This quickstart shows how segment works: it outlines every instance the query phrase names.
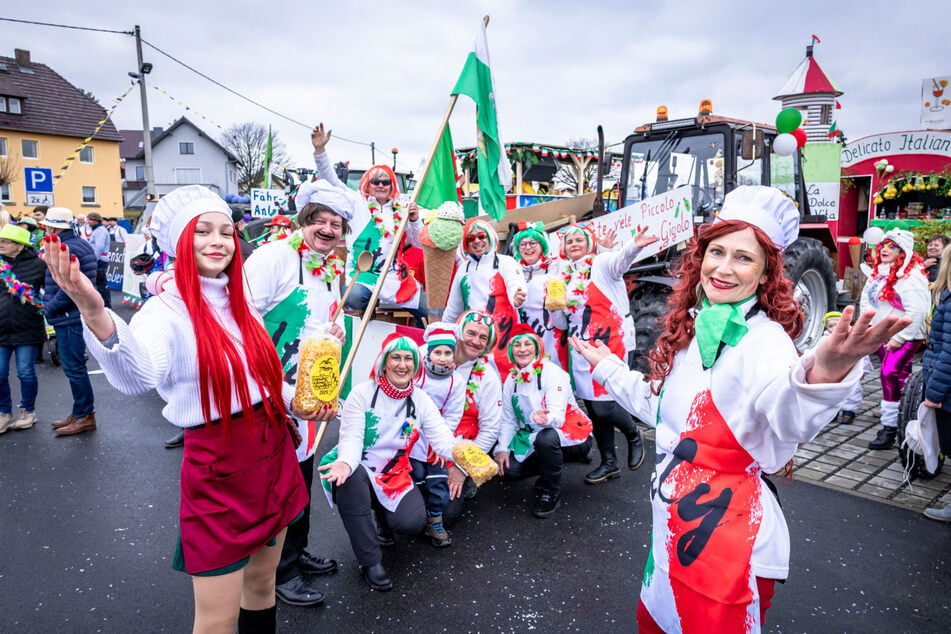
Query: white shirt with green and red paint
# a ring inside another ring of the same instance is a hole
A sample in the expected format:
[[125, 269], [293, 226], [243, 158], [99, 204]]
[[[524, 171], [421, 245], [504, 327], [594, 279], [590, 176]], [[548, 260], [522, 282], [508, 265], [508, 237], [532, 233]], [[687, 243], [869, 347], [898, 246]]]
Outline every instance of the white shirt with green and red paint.
[[468, 310], [486, 311], [494, 318], [498, 335], [492, 359], [500, 375], [505, 376], [512, 365], [506, 354], [511, 331], [515, 324], [520, 323], [520, 317], [513, 304], [515, 293], [519, 290], [525, 290], [525, 281], [519, 264], [510, 256], [489, 252], [477, 260], [467, 254], [463, 260], [458, 261], [442, 320], [453, 324], [461, 314]]
[[[559, 329], [568, 331], [566, 335], [588, 341], [601, 340], [620, 358], [627, 359], [627, 352], [635, 349], [635, 332], [630, 310], [630, 303], [623, 277], [640, 250], [631, 239], [618, 250], [583, 257], [577, 261], [559, 260], [553, 261], [551, 275], [560, 275], [566, 280], [566, 298], [569, 308], [564, 311], [552, 311], [552, 324]], [[569, 370], [576, 395], [584, 400], [611, 400], [603, 385], [592, 379], [590, 366], [584, 358], [572, 349], [568, 355]]]
[[749, 331], [735, 347], [725, 346], [711, 369], [703, 369], [696, 339], [674, 357], [672, 372], [665, 381], [661, 397], [653, 396], [643, 377], [614, 356], [599, 363], [592, 374], [625, 409], [656, 428], [657, 461], [650, 491], [653, 515], [652, 542], [640, 597], [659, 626], [667, 632], [715, 631], [760, 632], [759, 601], [755, 578], [784, 579], [788, 576], [790, 543], [787, 525], [778, 502], [759, 475], [779, 472], [794, 455], [799, 444], [811, 441], [836, 414], [840, 404], [862, 376], [860, 363], [838, 384], [806, 384], [805, 376], [816, 360], [811, 355], [800, 358], [790, 338], [779, 325], [760, 312], [748, 317]]
[[488, 454], [498, 439], [500, 432], [502, 408], [502, 381], [486, 355], [471, 361], [458, 365], [454, 374], [455, 378], [463, 384], [465, 392], [463, 413], [461, 419], [454, 432], [457, 437], [473, 441], [478, 447]]
[[[514, 376], [509, 376], [503, 385], [501, 430], [495, 453], [507, 451], [519, 462], [523, 461], [534, 452], [533, 442], [542, 429], [553, 428], [557, 432], [562, 446], [570, 446], [583, 443], [592, 432], [592, 423], [579, 408], [572, 391], [568, 375], [548, 358], [541, 363], [539, 374], [533, 373], [531, 364]], [[534, 422], [533, 413], [547, 409], [546, 423], [542, 424]]]
[[[394, 512], [402, 499], [413, 487], [409, 455], [422, 433], [437, 455], [451, 461], [455, 439], [430, 397], [420, 390], [414, 389], [411, 396], [415, 409], [415, 416], [407, 416], [407, 399], [396, 400], [386, 396], [374, 381], [368, 381], [354, 388], [348, 397], [341, 413], [338, 445], [321, 460], [321, 466], [339, 459], [349, 465], [352, 471], [360, 464], [366, 469], [376, 496], [383, 507]], [[331, 503], [329, 486], [323, 481], [325, 490]], [[375, 405], [371, 407], [375, 393], [376, 397]]]

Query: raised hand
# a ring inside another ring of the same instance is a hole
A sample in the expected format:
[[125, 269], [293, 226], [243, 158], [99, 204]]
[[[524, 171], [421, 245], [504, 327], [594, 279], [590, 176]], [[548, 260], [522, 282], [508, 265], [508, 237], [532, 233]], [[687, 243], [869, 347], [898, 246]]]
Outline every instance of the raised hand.
[[634, 239], [635, 245], [641, 248], [648, 246], [659, 240], [658, 236], [648, 235], [646, 227], [635, 233]]
[[332, 130], [325, 131], [323, 122], [321, 122], [312, 130], [311, 138], [315, 154], [321, 154], [325, 152], [325, 149], [332, 136]]
[[116, 330], [114, 322], [105, 308], [103, 299], [90, 279], [81, 272], [79, 259], [71, 254], [68, 246], [62, 243], [56, 234], [44, 238], [40, 256], [46, 264], [56, 284], [73, 300], [91, 332], [101, 341], [108, 339]]
[[610, 250], [617, 244], [616, 231], [615, 229], [608, 229], [606, 232], [598, 241], [599, 246], [606, 250]]
[[568, 340], [573, 349], [583, 356], [588, 362], [592, 369], [596, 367], [598, 363], [613, 354], [607, 346], [599, 340], [595, 340], [592, 342], [586, 342], [576, 337], [570, 337]]
[[808, 383], [835, 383], [841, 381], [859, 360], [878, 349], [911, 323], [911, 318], [891, 316], [884, 318], [874, 326], [869, 326], [875, 311], [868, 311], [860, 315], [854, 326], [850, 326], [855, 309], [852, 305], [842, 310], [842, 316], [835, 328], [818, 346], [815, 353], [815, 365], [807, 372], [806, 379]]

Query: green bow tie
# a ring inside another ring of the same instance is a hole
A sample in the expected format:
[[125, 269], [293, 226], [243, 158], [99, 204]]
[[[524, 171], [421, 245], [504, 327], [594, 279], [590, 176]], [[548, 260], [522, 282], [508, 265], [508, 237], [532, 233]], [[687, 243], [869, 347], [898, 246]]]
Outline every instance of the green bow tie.
[[749, 329], [747, 325], [744, 313], [740, 307], [750, 298], [731, 304], [716, 304], [712, 306], [706, 298], [702, 300], [701, 309], [695, 319], [695, 331], [704, 368], [709, 368], [715, 363], [721, 342], [731, 346], [736, 346]]

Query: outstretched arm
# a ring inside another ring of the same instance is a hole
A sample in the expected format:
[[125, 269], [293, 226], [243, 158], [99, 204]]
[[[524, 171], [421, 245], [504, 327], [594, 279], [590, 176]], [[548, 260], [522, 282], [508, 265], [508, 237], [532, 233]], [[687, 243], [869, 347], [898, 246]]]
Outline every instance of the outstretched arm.
[[806, 374], [806, 383], [839, 383], [861, 359], [874, 351], [910, 324], [912, 320], [906, 317], [888, 316], [874, 326], [868, 327], [875, 314], [872, 310], [861, 314], [854, 326], [850, 326], [855, 308], [851, 306], [845, 308], [837, 326], [816, 348], [814, 365]]

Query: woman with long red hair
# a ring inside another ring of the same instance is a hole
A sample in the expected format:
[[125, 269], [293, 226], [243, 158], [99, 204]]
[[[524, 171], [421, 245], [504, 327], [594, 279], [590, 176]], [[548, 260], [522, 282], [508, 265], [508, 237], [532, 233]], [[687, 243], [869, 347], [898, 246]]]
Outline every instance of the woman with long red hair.
[[230, 210], [221, 198], [203, 186], [193, 185], [176, 189], [163, 197], [154, 210], [150, 227], [161, 249], [175, 260], [174, 279], [127, 324], [104, 305], [94, 286], [79, 270], [77, 260], [55, 236], [46, 238], [44, 258], [56, 282], [76, 303], [83, 317], [85, 342], [114, 387], [131, 396], [155, 389], [166, 402], [163, 414], [172, 424], [185, 428], [185, 445], [181, 476], [180, 537], [172, 566], [193, 576], [196, 632], [268, 631], [276, 629], [275, 572], [287, 526], [303, 511], [308, 499], [293, 447], [300, 439], [286, 414], [293, 390], [285, 389], [280, 361], [257, 313], [245, 298], [242, 266]]
[[684, 256], [663, 332], [650, 356], [651, 375], [632, 371], [602, 343], [573, 338], [570, 343], [593, 366], [593, 375], [623, 407], [643, 421], [656, 425], [657, 462], [650, 493], [653, 512], [652, 545], [642, 586], [637, 617], [640, 632], [760, 632], [776, 581], [787, 578], [790, 537], [778, 502], [761, 475], [781, 471], [793, 457], [799, 443], [810, 442], [836, 415], [839, 404], [861, 377], [861, 359], [909, 322], [892, 316], [869, 328], [872, 313], [863, 314], [850, 329], [853, 308], [847, 308], [836, 328], [810, 356], [800, 358], [791, 339], [800, 331], [803, 318], [793, 299], [790, 281], [783, 278], [782, 252], [798, 235], [799, 210], [778, 190], [766, 187], [739, 187], [726, 197], [718, 222], [701, 229]]
[[882, 389], [881, 414], [881, 428], [876, 438], [868, 444], [869, 449], [882, 450], [891, 448], [896, 439], [900, 398], [905, 383], [911, 372], [914, 355], [922, 346], [927, 336], [925, 322], [932, 305], [928, 284], [928, 277], [921, 257], [914, 252], [914, 236], [910, 231], [895, 229], [886, 232], [875, 250], [872, 268], [862, 265], [867, 279], [861, 295], [860, 306], [862, 310], [875, 310], [876, 316], [874, 322], [891, 314], [911, 318], [910, 325], [890, 339], [877, 351], [881, 363], [880, 374]]

